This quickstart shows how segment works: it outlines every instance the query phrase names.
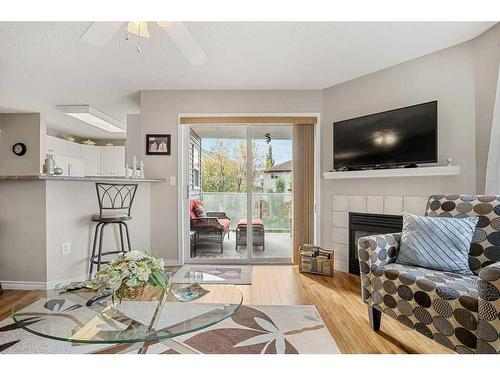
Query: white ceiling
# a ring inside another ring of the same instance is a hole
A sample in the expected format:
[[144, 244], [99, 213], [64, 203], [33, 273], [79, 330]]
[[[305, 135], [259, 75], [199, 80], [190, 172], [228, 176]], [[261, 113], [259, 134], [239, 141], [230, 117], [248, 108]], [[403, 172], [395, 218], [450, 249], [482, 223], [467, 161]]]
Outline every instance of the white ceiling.
[[50, 128], [82, 137], [110, 138], [115, 136], [57, 112], [56, 105], [89, 104], [125, 123], [127, 113], [139, 113], [139, 91], [150, 89], [321, 89], [475, 38], [495, 23], [481, 22], [379, 22], [375, 23], [361, 22], [186, 22], [187, 26], [209, 57], [208, 62], [201, 66], [190, 66], [163, 30], [154, 23], [150, 24], [151, 39], [141, 39], [142, 54], [136, 52], [136, 38], [124, 41], [124, 32], [118, 32], [106, 47], [95, 47], [83, 43], [78, 39], [91, 23], [87, 22], [17, 22], [1, 22], [0, 27], [0, 112], [28, 111], [45, 113]]

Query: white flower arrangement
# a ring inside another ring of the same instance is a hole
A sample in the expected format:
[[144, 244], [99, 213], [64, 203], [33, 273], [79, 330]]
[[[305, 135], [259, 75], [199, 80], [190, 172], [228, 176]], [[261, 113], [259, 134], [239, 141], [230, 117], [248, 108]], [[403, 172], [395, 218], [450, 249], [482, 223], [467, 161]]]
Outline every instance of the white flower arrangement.
[[160, 287], [164, 290], [168, 292], [168, 287], [165, 275], [165, 264], [162, 258], [157, 259], [143, 252], [136, 250], [120, 253], [119, 257], [104, 265], [101, 268], [97, 273], [96, 276], [106, 278], [107, 286], [111, 289], [115, 291], [123, 285], [127, 287], [137, 287], [147, 284]]

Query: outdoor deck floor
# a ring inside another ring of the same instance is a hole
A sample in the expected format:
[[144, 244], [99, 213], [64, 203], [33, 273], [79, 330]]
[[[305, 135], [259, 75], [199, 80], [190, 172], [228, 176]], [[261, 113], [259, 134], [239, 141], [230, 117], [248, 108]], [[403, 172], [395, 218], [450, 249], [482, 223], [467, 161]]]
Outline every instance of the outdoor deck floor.
[[[265, 258], [291, 258], [291, 253], [292, 239], [290, 233], [265, 233], [265, 249], [263, 252], [261, 247], [256, 247], [253, 251], [252, 257], [260, 259]], [[226, 236], [223, 244], [223, 254], [220, 253], [220, 247], [218, 244], [204, 243], [198, 244], [197, 249], [197, 254], [196, 259], [205, 258], [214, 259], [236, 259], [247, 258], [247, 247], [239, 246], [237, 252], [235, 249], [235, 233], [231, 231], [229, 240]]]

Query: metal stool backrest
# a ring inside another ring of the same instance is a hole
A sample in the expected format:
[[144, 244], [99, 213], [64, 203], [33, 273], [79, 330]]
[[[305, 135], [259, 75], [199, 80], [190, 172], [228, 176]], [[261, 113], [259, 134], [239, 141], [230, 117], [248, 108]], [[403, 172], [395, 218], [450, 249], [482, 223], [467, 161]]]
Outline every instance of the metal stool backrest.
[[100, 183], [96, 183], [96, 189], [98, 198], [100, 214], [101, 218], [103, 215], [103, 210], [117, 210], [126, 211], [129, 217], [138, 184], [120, 184]]

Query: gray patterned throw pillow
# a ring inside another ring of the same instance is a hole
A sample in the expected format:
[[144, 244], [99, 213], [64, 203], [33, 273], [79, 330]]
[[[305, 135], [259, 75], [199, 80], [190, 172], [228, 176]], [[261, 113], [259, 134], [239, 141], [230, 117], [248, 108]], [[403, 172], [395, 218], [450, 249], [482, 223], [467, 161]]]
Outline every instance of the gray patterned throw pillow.
[[400, 249], [396, 259], [396, 263], [415, 266], [461, 274], [469, 275], [473, 275], [468, 262], [468, 254], [475, 228], [479, 218], [475, 217], [454, 218], [436, 217], [423, 217], [410, 214], [404, 212]]

